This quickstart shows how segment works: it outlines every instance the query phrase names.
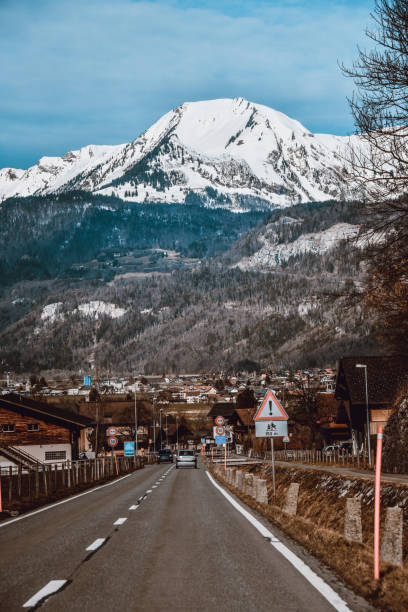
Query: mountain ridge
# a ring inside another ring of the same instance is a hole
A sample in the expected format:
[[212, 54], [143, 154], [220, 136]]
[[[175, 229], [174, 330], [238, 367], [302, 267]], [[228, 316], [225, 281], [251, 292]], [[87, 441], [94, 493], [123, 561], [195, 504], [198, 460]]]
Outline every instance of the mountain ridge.
[[314, 134], [297, 121], [269, 107], [238, 98], [191, 102], [187, 102], [165, 114], [132, 142], [116, 145], [89, 145], [76, 151], [71, 151], [60, 157], [42, 157], [37, 164], [26, 170], [7, 168], [0, 169], [0, 202], [12, 197], [24, 197], [30, 195], [42, 195], [80, 189], [96, 194], [114, 196], [133, 203], [195, 203], [209, 207], [220, 206], [236, 211], [243, 211], [255, 208], [268, 210], [310, 201], [352, 199], [356, 196], [355, 187], [349, 183], [346, 152], [349, 140], [359, 144], [359, 136], [344, 137], [327, 134]]

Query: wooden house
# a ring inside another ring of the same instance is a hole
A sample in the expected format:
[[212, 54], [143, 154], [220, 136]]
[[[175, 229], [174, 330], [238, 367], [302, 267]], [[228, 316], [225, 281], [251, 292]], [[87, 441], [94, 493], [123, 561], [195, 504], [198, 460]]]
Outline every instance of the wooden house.
[[[363, 442], [366, 425], [366, 398], [368, 402], [370, 430], [370, 436], [377, 434], [379, 426], [385, 425], [391, 412], [392, 406], [400, 390], [407, 380], [408, 372], [408, 357], [402, 356], [373, 356], [367, 357], [362, 356], [342, 358], [339, 362], [336, 382], [335, 399], [342, 401], [352, 433], [353, 440], [359, 445]], [[366, 396], [366, 373], [367, 375], [367, 399]], [[362, 364], [367, 367], [355, 367]]]
[[91, 420], [48, 403], [33, 400], [13, 393], [0, 397], [0, 462], [22, 464], [26, 466], [33, 465], [37, 463], [55, 463], [61, 461], [76, 459], [78, 454], [78, 441], [81, 430], [91, 424]]

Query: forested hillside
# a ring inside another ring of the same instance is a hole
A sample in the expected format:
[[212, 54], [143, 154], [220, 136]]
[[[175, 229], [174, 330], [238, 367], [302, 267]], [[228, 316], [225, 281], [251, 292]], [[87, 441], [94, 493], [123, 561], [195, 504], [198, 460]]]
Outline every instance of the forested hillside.
[[[211, 259], [202, 258], [191, 267], [138, 275], [117, 274], [114, 279], [88, 278], [89, 268], [78, 269], [78, 276], [19, 281], [3, 291], [0, 303], [0, 338], [2, 364], [13, 370], [32, 371], [52, 369], [85, 370], [92, 366], [100, 371], [161, 373], [165, 371], [232, 370], [242, 359], [250, 359], [261, 366], [292, 367], [332, 364], [340, 355], [377, 350], [370, 321], [359, 305], [350, 303], [348, 294], [351, 287], [357, 290], [364, 271], [364, 253], [356, 242], [338, 240], [326, 253], [301, 252], [267, 272], [240, 269], [235, 263], [255, 250], [266, 227], [273, 227], [279, 244], [291, 244], [304, 234], [319, 233], [339, 222], [359, 224], [359, 208], [356, 203], [342, 204], [330, 203], [298, 206], [270, 215], [259, 226], [240, 238], [226, 251], [225, 246], [244, 219], [239, 214], [230, 234], [225, 226], [207, 227], [207, 252], [224, 251]], [[196, 209], [187, 211], [191, 217], [187, 224], [184, 212], [181, 218], [185, 226], [185, 245], [193, 236], [192, 226], [198, 227], [215, 212]], [[171, 223], [156, 237], [158, 249], [176, 240], [177, 230]], [[136, 212], [148, 226], [152, 219], [149, 207], [141, 207]], [[220, 232], [218, 246], [210, 245], [210, 233]], [[141, 234], [138, 245], [147, 239]], [[165, 206], [162, 219], [167, 215]]]

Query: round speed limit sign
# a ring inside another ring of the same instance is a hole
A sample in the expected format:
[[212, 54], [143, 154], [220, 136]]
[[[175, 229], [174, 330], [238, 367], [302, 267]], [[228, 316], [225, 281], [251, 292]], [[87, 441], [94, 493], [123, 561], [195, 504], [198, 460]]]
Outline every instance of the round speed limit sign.
[[108, 440], [108, 445], [113, 448], [117, 446], [118, 444], [118, 439], [115, 437], [110, 437]]
[[217, 426], [216, 429], [216, 435], [219, 436], [224, 436], [225, 434], [225, 428], [221, 426]]
[[221, 426], [223, 426], [225, 422], [225, 421], [224, 417], [220, 416], [217, 416], [215, 420], [216, 425]]

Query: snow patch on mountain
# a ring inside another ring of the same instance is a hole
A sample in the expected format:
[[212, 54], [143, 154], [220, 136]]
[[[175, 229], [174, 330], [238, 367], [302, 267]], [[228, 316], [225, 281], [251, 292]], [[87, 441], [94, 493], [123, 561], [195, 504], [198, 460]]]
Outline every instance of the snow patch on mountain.
[[359, 232], [359, 226], [346, 223], [338, 223], [320, 232], [304, 234], [300, 236], [293, 242], [278, 244], [276, 234], [271, 227], [273, 224], [266, 226], [264, 232], [259, 235], [259, 240], [263, 243], [260, 249], [252, 255], [242, 259], [233, 267], [238, 267], [244, 270], [265, 270], [274, 268], [291, 257], [307, 253], [311, 253], [321, 255], [328, 251], [333, 249], [339, 245], [342, 241], [355, 238]]
[[119, 318], [126, 314], [127, 310], [112, 303], [108, 303], [103, 301], [91, 301], [87, 303], [81, 304], [73, 310], [64, 312], [64, 304], [61, 302], [52, 303], [43, 307], [40, 317], [43, 324], [53, 323], [57, 321], [64, 321], [67, 316], [78, 313], [83, 316], [91, 317], [97, 320], [102, 316], [107, 316], [111, 318]]
[[41, 320], [45, 322], [52, 323], [58, 320], [64, 320], [64, 315], [62, 311], [63, 303], [58, 301], [57, 303], [47, 304], [43, 309], [41, 315]]
[[111, 318], [119, 318], [126, 314], [127, 310], [123, 308], [119, 307], [112, 303], [108, 303], [101, 301], [92, 301], [87, 303], [81, 304], [78, 307], [74, 312], [79, 311], [82, 315], [96, 319], [98, 319], [102, 316], [107, 316]]

